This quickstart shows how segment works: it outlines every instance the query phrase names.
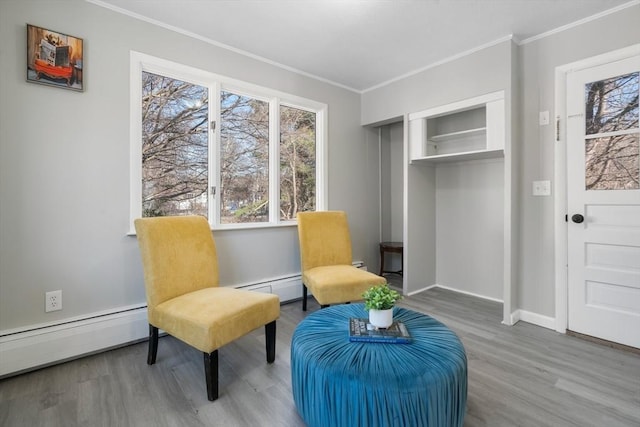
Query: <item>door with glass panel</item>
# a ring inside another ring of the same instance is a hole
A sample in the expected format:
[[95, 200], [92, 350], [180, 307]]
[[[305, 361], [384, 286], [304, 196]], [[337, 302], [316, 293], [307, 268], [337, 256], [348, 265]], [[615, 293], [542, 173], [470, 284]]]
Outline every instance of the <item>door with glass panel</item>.
[[567, 163], [568, 225], [568, 329], [580, 333], [631, 346], [640, 348], [640, 126], [638, 102], [640, 90], [640, 56], [630, 58], [570, 73], [567, 77]]

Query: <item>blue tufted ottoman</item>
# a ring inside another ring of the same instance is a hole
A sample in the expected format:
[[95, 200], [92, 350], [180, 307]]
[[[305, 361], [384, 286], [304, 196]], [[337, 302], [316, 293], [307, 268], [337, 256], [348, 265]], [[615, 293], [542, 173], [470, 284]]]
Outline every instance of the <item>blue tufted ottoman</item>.
[[394, 344], [350, 342], [348, 335], [348, 318], [353, 317], [368, 317], [363, 304], [333, 306], [310, 314], [297, 327], [292, 337], [291, 354], [292, 388], [295, 404], [303, 420], [311, 427], [400, 426], [431, 427], [462, 426], [466, 408], [467, 386], [467, 362], [464, 348], [455, 333], [438, 321], [426, 315], [398, 307], [394, 308], [394, 319], [404, 322], [413, 338], [411, 344]]

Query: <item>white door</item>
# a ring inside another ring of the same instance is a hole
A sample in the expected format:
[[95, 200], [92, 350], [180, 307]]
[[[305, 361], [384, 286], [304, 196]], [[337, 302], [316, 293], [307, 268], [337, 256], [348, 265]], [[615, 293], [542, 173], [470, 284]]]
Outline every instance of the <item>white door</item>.
[[640, 348], [640, 127], [638, 100], [640, 89], [640, 55], [625, 59], [567, 74], [567, 163], [568, 225], [568, 329], [577, 332], [630, 346]]

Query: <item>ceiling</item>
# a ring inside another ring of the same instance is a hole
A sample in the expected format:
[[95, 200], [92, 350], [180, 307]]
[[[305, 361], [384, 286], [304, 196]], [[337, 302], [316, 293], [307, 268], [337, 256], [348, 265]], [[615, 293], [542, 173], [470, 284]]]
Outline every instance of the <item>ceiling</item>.
[[447, 60], [512, 37], [518, 44], [606, 12], [639, 3], [627, 0], [86, 0], [92, 3], [182, 32], [207, 41], [358, 92], [365, 91]]

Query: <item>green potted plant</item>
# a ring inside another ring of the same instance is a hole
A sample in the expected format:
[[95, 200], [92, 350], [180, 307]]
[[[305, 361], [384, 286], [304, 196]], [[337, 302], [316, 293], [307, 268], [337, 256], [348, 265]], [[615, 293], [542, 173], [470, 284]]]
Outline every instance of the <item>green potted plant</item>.
[[369, 323], [378, 328], [388, 328], [393, 322], [393, 308], [396, 302], [403, 297], [398, 292], [392, 289], [386, 284], [373, 286], [363, 293], [365, 305], [365, 309], [369, 311]]

